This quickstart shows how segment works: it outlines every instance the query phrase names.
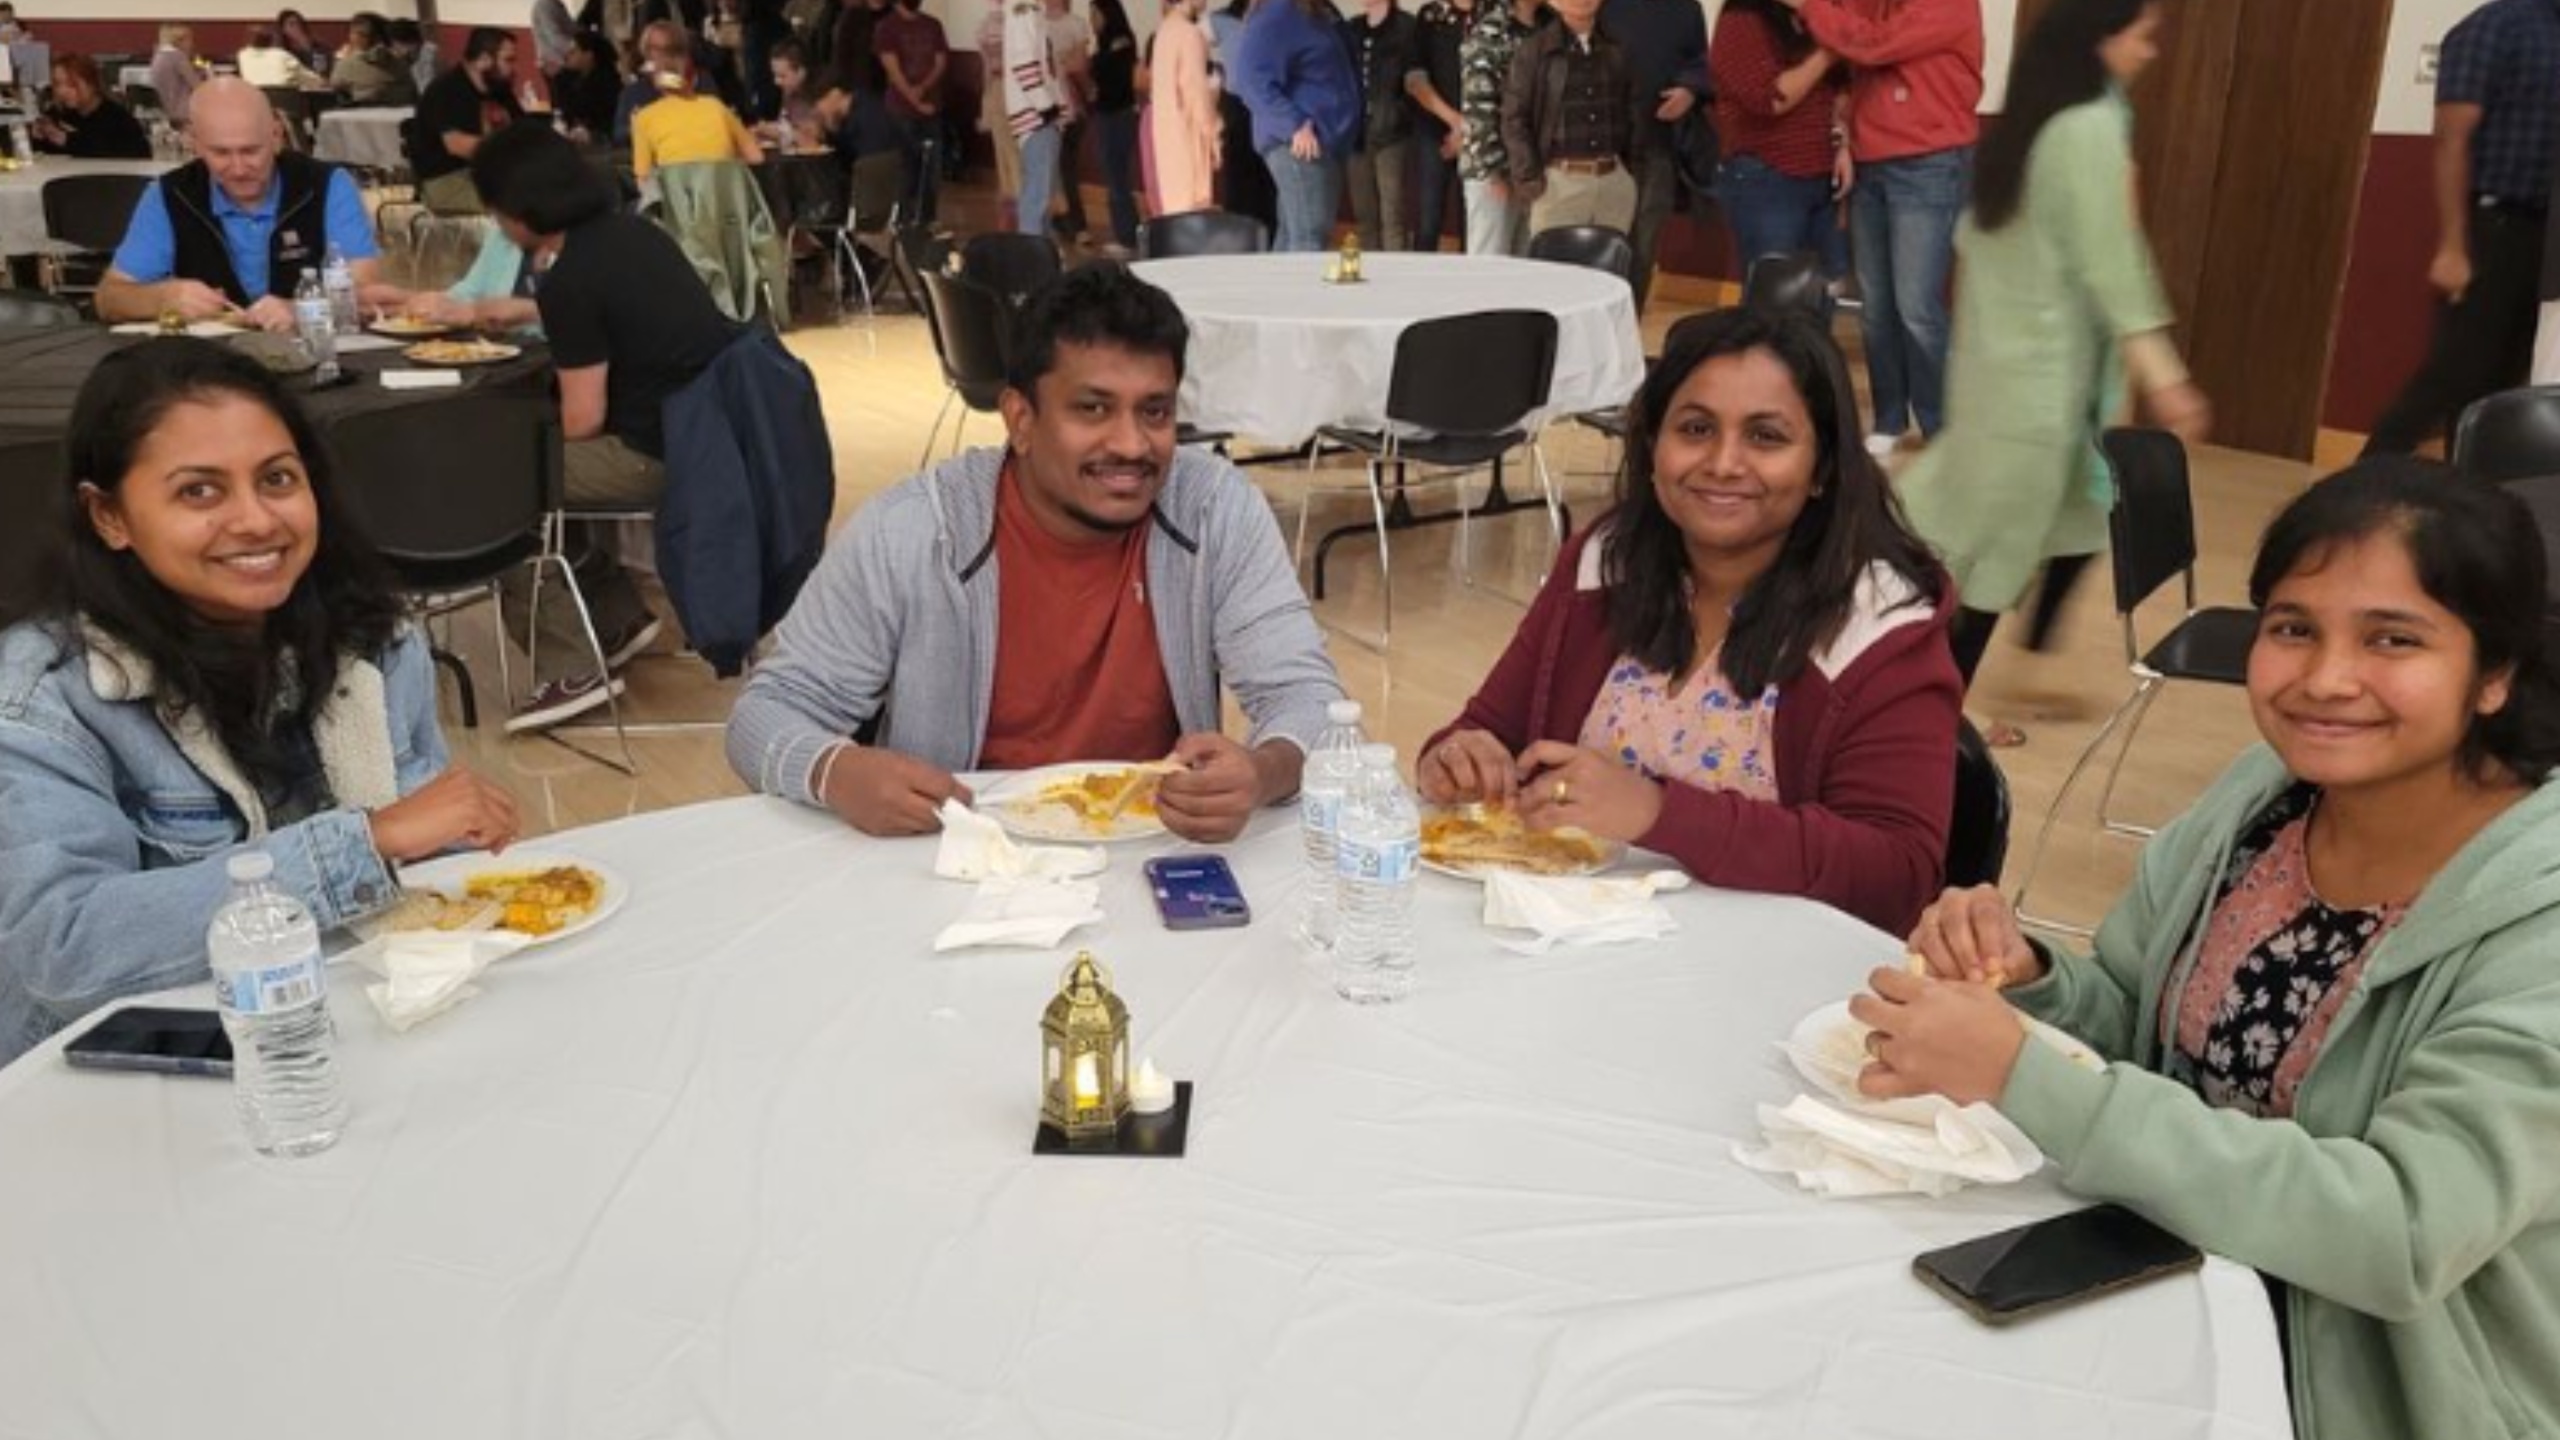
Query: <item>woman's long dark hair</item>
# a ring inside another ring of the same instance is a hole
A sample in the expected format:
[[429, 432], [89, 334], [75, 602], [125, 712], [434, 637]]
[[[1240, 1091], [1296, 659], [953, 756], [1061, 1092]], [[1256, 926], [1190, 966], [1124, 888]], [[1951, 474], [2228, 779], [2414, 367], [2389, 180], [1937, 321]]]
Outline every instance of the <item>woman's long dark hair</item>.
[[1988, 232], [2003, 229], [2021, 208], [2029, 158], [2042, 129], [2061, 112], [2101, 97], [2112, 81], [2099, 47], [2137, 22], [2155, 0], [2056, 0], [2021, 44], [2012, 65], [2003, 114], [1991, 124], [1977, 154], [1972, 202], [1976, 224]]
[[1737, 694], [1749, 696], [1795, 676], [1817, 648], [1836, 637], [1848, 619], [1858, 585], [1878, 560], [1893, 566], [1934, 602], [1944, 582], [1933, 556], [1901, 519], [1883, 471], [1863, 447], [1859, 410], [1844, 358], [1816, 323], [1797, 313], [1736, 307], [1683, 320], [1631, 408], [1616, 512], [1604, 539], [1603, 574], [1610, 631], [1619, 649], [1664, 674], [1685, 674], [1695, 660], [1685, 537], [1654, 494], [1653, 451], [1663, 417], [1689, 376], [1709, 359], [1763, 350], [1788, 370], [1810, 418], [1817, 451], [1811, 494], [1770, 568], [1735, 602], [1719, 666]]
[[[386, 572], [337, 498], [329, 455], [309, 419], [260, 362], [225, 345], [197, 339], [152, 339], [107, 356], [88, 377], [75, 402], [67, 445], [67, 481], [54, 496], [46, 521], [54, 531], [40, 590], [43, 612], [71, 654], [79, 651], [76, 622], [85, 621], [137, 654], [155, 674], [154, 702], [165, 717], [196, 711], [250, 776], [273, 775], [289, 753], [276, 712], [289, 655], [295, 703], [283, 709], [281, 720], [306, 727], [334, 688], [342, 654], [379, 655], [393, 639], [403, 612]], [[282, 422], [303, 462], [317, 514], [314, 557], [284, 604], [255, 633], [226, 629], [201, 619], [148, 571], [133, 550], [110, 550], [90, 523], [79, 489], [84, 483], [116, 498], [144, 442], [175, 405], [234, 396], [262, 406]]]
[[1744, 12], [1759, 17], [1771, 32], [1783, 65], [1791, 69], [1811, 54], [1815, 44], [1795, 12], [1777, 0], [1725, 0], [1722, 13]]
[[2509, 699], [2497, 713], [2472, 719], [2459, 758], [2473, 779], [2490, 779], [2502, 767], [2527, 783], [2540, 783], [2560, 762], [2560, 676], [2554, 676], [2547, 616], [2548, 579], [2543, 537], [2532, 512], [2513, 493], [2435, 462], [2403, 457], [2363, 460], [2306, 490], [2269, 524], [2250, 574], [2251, 603], [2262, 608], [2285, 577], [2324, 565], [2337, 547], [2386, 532], [2401, 539], [2423, 592], [2455, 615], [2472, 635], [2480, 678], [2512, 670]]

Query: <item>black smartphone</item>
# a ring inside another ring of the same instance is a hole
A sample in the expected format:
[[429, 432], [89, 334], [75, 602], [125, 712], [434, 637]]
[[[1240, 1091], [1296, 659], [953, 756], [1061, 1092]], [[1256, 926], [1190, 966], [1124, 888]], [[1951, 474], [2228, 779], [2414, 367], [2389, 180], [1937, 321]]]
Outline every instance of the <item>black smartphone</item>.
[[1241, 927], [1250, 923], [1252, 912], [1226, 860], [1216, 855], [1182, 855], [1151, 859], [1142, 866], [1164, 925], [1173, 930]]
[[233, 1049], [217, 1012], [129, 1005], [111, 1012], [65, 1046], [65, 1062], [77, 1067], [227, 1078], [233, 1073]]
[[1984, 1323], [2002, 1325], [2075, 1302], [2199, 1267], [2203, 1256], [2197, 1248], [2129, 1210], [2113, 1205], [2101, 1205], [1923, 1254], [1913, 1262], [1918, 1277]]

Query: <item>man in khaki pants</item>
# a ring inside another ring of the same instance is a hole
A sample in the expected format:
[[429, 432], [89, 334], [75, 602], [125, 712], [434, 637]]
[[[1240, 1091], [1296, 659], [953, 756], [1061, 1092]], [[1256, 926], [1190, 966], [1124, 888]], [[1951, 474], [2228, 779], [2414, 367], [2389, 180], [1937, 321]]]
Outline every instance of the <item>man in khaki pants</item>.
[[1501, 112], [1502, 132], [1514, 191], [1530, 203], [1530, 234], [1565, 225], [1596, 224], [1627, 233], [1634, 220], [1643, 128], [1635, 124], [1636, 102], [1624, 49], [1597, 28], [1600, 0], [1549, 0], [1559, 23], [1539, 30], [1520, 46], [1507, 77]]

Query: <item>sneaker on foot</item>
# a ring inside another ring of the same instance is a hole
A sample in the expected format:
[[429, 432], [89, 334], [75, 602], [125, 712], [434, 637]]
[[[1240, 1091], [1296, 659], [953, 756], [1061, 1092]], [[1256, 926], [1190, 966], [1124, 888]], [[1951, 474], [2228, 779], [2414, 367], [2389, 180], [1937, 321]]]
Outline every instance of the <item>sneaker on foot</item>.
[[608, 673], [618, 672], [651, 647], [662, 632], [662, 622], [653, 615], [645, 615], [618, 634], [604, 637], [602, 643]]
[[505, 722], [504, 730], [510, 735], [546, 729], [607, 704], [626, 691], [624, 681], [588, 675], [542, 682], [519, 710]]

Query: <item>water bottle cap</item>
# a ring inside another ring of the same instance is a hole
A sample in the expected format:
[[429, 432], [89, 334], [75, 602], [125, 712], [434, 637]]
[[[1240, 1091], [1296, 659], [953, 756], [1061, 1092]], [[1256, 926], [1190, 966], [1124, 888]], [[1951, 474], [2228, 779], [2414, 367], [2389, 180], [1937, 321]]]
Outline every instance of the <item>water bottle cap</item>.
[[1346, 726], [1359, 724], [1363, 714], [1361, 703], [1355, 700], [1344, 699], [1330, 702], [1327, 707], [1327, 718], [1329, 723], [1336, 726]]
[[225, 867], [229, 878], [236, 883], [252, 883], [265, 880], [272, 875], [274, 868], [273, 857], [264, 851], [249, 850], [230, 856]]

